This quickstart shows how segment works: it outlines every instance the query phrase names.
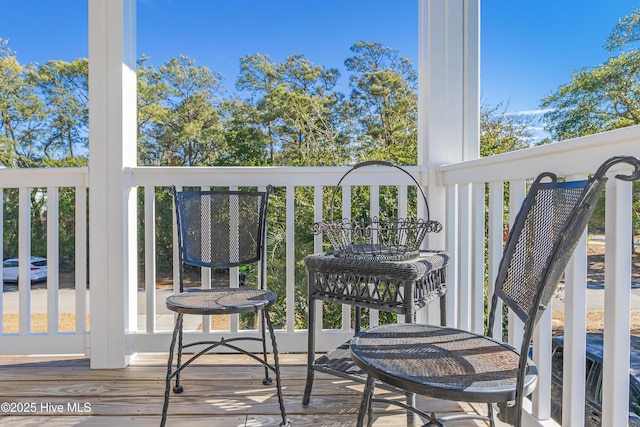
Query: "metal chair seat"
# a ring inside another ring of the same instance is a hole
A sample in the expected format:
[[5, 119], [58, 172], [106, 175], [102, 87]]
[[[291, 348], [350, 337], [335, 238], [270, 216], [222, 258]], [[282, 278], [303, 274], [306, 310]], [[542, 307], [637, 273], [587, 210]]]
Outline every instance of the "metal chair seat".
[[[462, 330], [423, 324], [392, 324], [368, 328], [351, 340], [351, 351], [354, 362], [368, 374], [386, 383], [412, 393], [455, 401], [468, 401], [470, 394], [479, 403], [515, 400], [519, 360], [519, 354], [514, 348], [487, 337]], [[538, 370], [530, 360], [524, 386], [525, 396], [535, 389]]]
[[184, 292], [166, 297], [166, 305], [168, 309], [177, 313], [203, 315], [221, 315], [235, 313], [241, 313], [256, 312], [271, 306], [275, 302], [277, 297], [275, 293], [267, 290], [247, 288], [238, 288], [234, 289], [226, 288], [218, 289], [206, 289], [188, 290]]

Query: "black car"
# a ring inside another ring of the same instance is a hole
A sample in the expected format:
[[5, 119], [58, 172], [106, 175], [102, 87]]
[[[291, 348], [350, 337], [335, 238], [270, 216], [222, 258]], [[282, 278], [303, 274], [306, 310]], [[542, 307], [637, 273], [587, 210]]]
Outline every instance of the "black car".
[[[589, 333], [586, 338], [586, 375], [585, 406], [585, 426], [602, 426], [602, 418], [603, 334]], [[629, 392], [630, 399], [629, 406], [629, 426], [640, 427], [640, 337], [631, 336]], [[552, 396], [551, 415], [554, 420], [562, 424], [562, 388], [564, 344], [564, 337], [560, 336], [553, 339], [552, 373]]]

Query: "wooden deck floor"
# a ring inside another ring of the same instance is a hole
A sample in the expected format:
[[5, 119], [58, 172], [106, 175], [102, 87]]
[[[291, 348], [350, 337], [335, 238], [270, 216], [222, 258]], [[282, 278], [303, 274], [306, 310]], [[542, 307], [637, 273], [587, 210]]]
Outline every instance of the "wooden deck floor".
[[[90, 370], [88, 358], [76, 357], [0, 356], [0, 426], [159, 426], [163, 397], [166, 354], [139, 355], [128, 368], [120, 370]], [[184, 394], [170, 397], [168, 426], [277, 426], [280, 421], [275, 386], [262, 386], [263, 369], [244, 356], [228, 355], [204, 356], [183, 373]], [[301, 402], [305, 378], [305, 354], [284, 354], [281, 358], [285, 403], [289, 419], [294, 427], [311, 426], [351, 426], [355, 423], [362, 385], [324, 374], [317, 374], [310, 406], [303, 409]], [[375, 426], [406, 426], [406, 414], [401, 410], [381, 407], [377, 405]], [[430, 410], [459, 412], [461, 408], [456, 404], [432, 399], [429, 403]], [[470, 421], [456, 424], [461, 427], [487, 424]]]

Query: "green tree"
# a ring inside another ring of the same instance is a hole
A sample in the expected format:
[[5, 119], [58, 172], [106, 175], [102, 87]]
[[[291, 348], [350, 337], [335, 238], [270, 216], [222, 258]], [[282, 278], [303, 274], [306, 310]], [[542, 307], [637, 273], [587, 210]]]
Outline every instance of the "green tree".
[[85, 57], [68, 62], [57, 60], [49, 61], [30, 74], [30, 79], [38, 89], [40, 98], [46, 106], [44, 112], [46, 119], [41, 123], [39, 141], [41, 152], [45, 158], [74, 158], [78, 156], [87, 157], [88, 139], [88, 61]]
[[[573, 74], [570, 82], [562, 86], [541, 101], [541, 107], [551, 109], [545, 116], [547, 128], [556, 139], [573, 138], [624, 127], [640, 124], [640, 51], [632, 46], [640, 40], [640, 9], [635, 9], [632, 13], [620, 19], [605, 42], [605, 46], [610, 53], [618, 52], [616, 56], [612, 56], [604, 63], [591, 69], [586, 69]], [[640, 185], [634, 182], [634, 215], [633, 226], [636, 230], [640, 229]], [[591, 227], [597, 227], [604, 223], [604, 203], [601, 199], [590, 222]]]
[[617, 55], [611, 57], [604, 63], [594, 67], [582, 70], [572, 75], [570, 82], [560, 87], [541, 101], [541, 107], [551, 109], [545, 116], [547, 128], [557, 140], [572, 138], [638, 124], [640, 123], [640, 51], [632, 47], [640, 38], [640, 9], [635, 9], [632, 13], [620, 19], [605, 42], [605, 48], [611, 53], [618, 51]]
[[524, 116], [520, 116], [510, 115], [506, 113], [506, 106], [502, 104], [493, 107], [485, 104], [481, 106], [480, 129], [480, 156], [485, 157], [516, 150], [526, 148], [531, 138], [530, 129], [532, 120]]
[[542, 100], [541, 106], [550, 110], [545, 115], [546, 126], [556, 140], [562, 140], [634, 125], [640, 124], [640, 52], [633, 50], [621, 54], [590, 70], [582, 70], [572, 75], [572, 80]]
[[14, 53], [8, 46], [8, 40], [0, 39], [0, 165], [7, 167], [16, 167], [30, 165], [29, 159], [33, 158], [37, 152], [36, 145], [39, 127], [45, 116], [44, 106], [38, 95], [35, 84], [27, 77], [31, 70], [19, 63]]
[[139, 103], [140, 108], [138, 126], [140, 133], [149, 132], [141, 137], [141, 163], [152, 165], [179, 165], [183, 166], [214, 165], [219, 154], [221, 133], [220, 122], [221, 115], [218, 95], [221, 90], [222, 76], [202, 66], [196, 66], [194, 60], [182, 55], [168, 61], [157, 70], [144, 65], [145, 57], [140, 61], [138, 86], [140, 90]]
[[341, 131], [340, 108], [343, 96], [334, 89], [339, 75], [337, 70], [316, 66], [301, 55], [291, 55], [283, 63], [276, 63], [267, 56], [256, 54], [241, 59], [241, 73], [236, 85], [237, 89], [249, 92], [251, 96], [249, 100], [258, 112], [256, 125], [260, 127], [269, 140], [269, 154], [272, 164], [301, 165], [319, 165], [336, 164], [349, 158], [348, 148], [349, 138]]
[[417, 76], [409, 59], [400, 56], [397, 50], [384, 46], [378, 42], [362, 42], [355, 43], [350, 50], [355, 54], [345, 61], [346, 68], [353, 73], [350, 78], [351, 93], [350, 98], [353, 115], [359, 124], [359, 135], [360, 157], [368, 159], [376, 158], [394, 161], [399, 164], [413, 165], [417, 163]]
[[218, 164], [224, 166], [263, 166], [271, 163], [267, 149], [269, 142], [268, 136], [255, 124], [259, 122], [260, 112], [253, 106], [246, 102], [238, 100], [225, 100], [221, 106], [223, 113], [223, 141], [224, 147], [218, 159]]

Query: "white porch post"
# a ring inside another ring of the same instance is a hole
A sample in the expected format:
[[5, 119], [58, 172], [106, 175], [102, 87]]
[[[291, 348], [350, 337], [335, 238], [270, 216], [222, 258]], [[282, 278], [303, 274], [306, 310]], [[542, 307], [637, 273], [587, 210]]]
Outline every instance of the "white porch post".
[[[444, 229], [442, 233], [429, 235], [429, 248], [447, 248], [453, 257], [448, 276], [448, 307], [453, 307], [456, 301], [456, 289], [458, 257], [456, 243], [446, 236], [456, 236], [456, 217], [447, 211], [447, 192], [437, 178], [437, 169], [440, 165], [479, 158], [480, 97], [480, 0], [419, 0], [418, 121], [418, 164], [427, 168], [429, 176], [429, 203], [432, 218], [442, 222]], [[452, 321], [453, 310], [448, 310], [448, 322]], [[456, 189], [450, 189], [449, 194], [456, 195]], [[429, 313], [429, 321], [438, 320]]]
[[123, 169], [136, 165], [136, 69], [135, 46], [135, 0], [89, 0], [89, 95], [90, 115], [89, 122], [90, 148], [89, 165], [90, 197], [89, 202], [90, 246], [91, 338], [90, 342], [91, 368], [98, 369], [127, 367], [131, 353], [130, 332], [135, 329], [136, 313], [135, 291], [136, 287], [136, 195], [124, 180]]

